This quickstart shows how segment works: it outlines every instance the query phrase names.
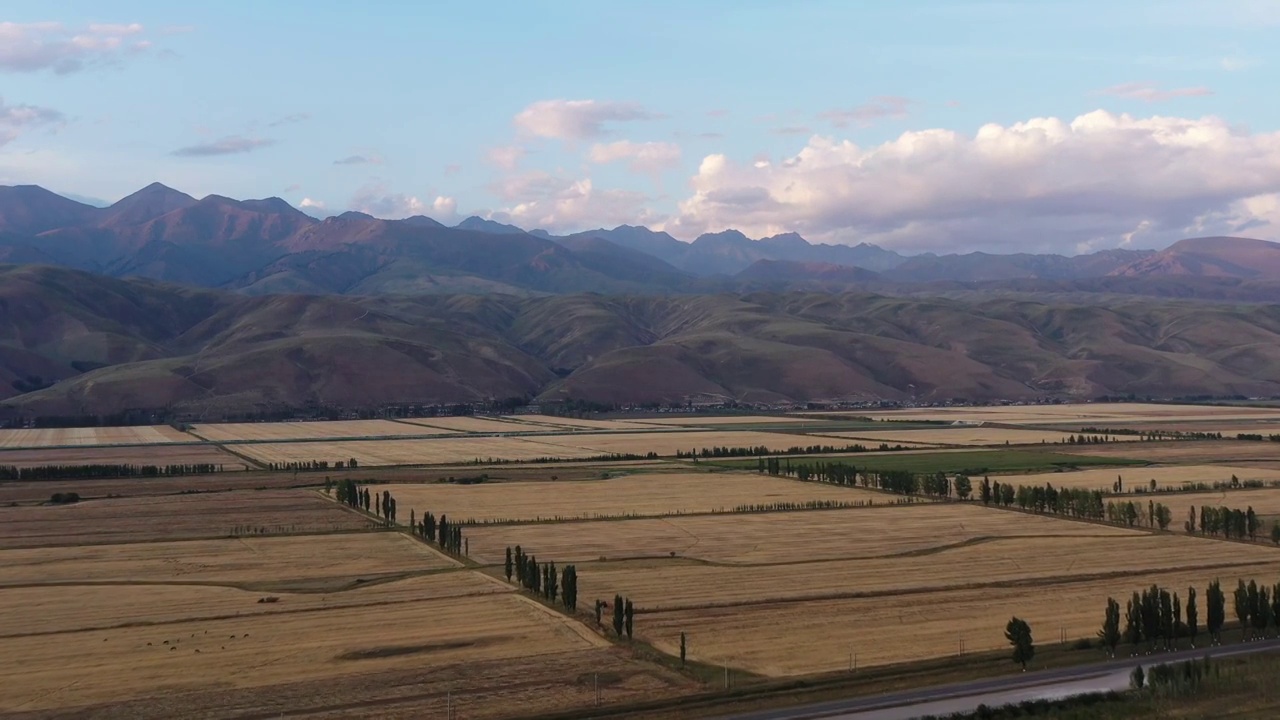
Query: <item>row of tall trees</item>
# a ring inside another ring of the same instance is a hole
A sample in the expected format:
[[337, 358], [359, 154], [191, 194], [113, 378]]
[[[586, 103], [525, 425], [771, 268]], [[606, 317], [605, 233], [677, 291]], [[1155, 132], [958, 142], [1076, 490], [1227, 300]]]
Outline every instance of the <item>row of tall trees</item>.
[[1142, 525], [1163, 530], [1167, 530], [1172, 520], [1172, 512], [1166, 505], [1149, 500], [1145, 508], [1141, 502], [1132, 501], [1110, 502], [1106, 503], [1105, 517], [1107, 521], [1132, 527]]
[[[1122, 618], [1119, 601], [1108, 597], [1102, 627], [1097, 635], [1104, 647], [1113, 658], [1117, 648], [1122, 642], [1131, 646], [1133, 655], [1137, 655], [1144, 642], [1149, 652], [1159, 649], [1172, 650], [1178, 638], [1189, 638], [1193, 648], [1201, 631], [1198, 598], [1194, 587], [1188, 588], [1185, 609], [1179, 595], [1156, 585], [1134, 594], [1127, 602]], [[1219, 642], [1225, 621], [1225, 598], [1219, 582], [1215, 581], [1208, 586], [1205, 597], [1206, 622], [1204, 628], [1213, 643]]]
[[345, 461], [341, 460], [332, 463], [324, 460], [316, 460], [293, 462], [267, 463], [267, 469], [271, 471], [294, 472], [302, 472], [321, 471], [333, 469], [358, 468], [358, 462], [354, 457]]
[[504, 565], [504, 572], [508, 582], [514, 581], [522, 588], [540, 595], [547, 600], [554, 603], [558, 599], [566, 610], [572, 611], [577, 609], [577, 582], [576, 567], [568, 564], [558, 573], [554, 561], [539, 565], [536, 556], [525, 554], [521, 546], [517, 545], [514, 549], [507, 547]]
[[[861, 444], [851, 444], [843, 446], [820, 445], [793, 446], [784, 450], [772, 449], [766, 446], [742, 447], [719, 446], [707, 448], [694, 448], [689, 451], [676, 450], [676, 458], [716, 458], [779, 455], [805, 455], [842, 452], [855, 453], [867, 452], [871, 449]], [[888, 450], [901, 449], [901, 445], [892, 447], [883, 444], [880, 449]]]
[[624, 634], [629, 639], [633, 637], [633, 625], [634, 607], [631, 599], [625, 599], [620, 595], [615, 595], [613, 606], [613, 612], [612, 625], [615, 633], [620, 639]]
[[450, 522], [447, 515], [443, 514], [437, 519], [432, 512], [428, 511], [423, 516], [422, 520], [414, 526], [414, 532], [427, 540], [436, 544], [444, 551], [458, 555], [468, 554], [469, 542], [464, 538], [461, 524]]
[[210, 474], [224, 471], [222, 464], [179, 464], [157, 465], [113, 464], [87, 464], [85, 465], [47, 465], [31, 467], [0, 466], [0, 480], [14, 480], [37, 481], [60, 479], [89, 479], [184, 476]]
[[[1194, 505], [1189, 510], [1189, 517], [1184, 526], [1188, 533], [1195, 531], [1202, 535], [1221, 536], [1229, 538], [1256, 540], [1263, 523], [1250, 505], [1244, 511], [1237, 508], [1201, 506], [1198, 513]], [[1273, 539], [1280, 538], [1273, 527]]]

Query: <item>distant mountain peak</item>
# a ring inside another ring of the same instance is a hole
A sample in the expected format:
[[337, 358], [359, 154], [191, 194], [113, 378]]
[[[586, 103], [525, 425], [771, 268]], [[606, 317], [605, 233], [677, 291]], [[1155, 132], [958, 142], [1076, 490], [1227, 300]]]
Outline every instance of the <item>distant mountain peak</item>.
[[422, 215], [415, 215], [403, 219], [400, 222], [406, 225], [417, 227], [421, 227], [442, 228], [447, 226], [429, 217]]
[[193, 206], [197, 201], [192, 197], [158, 182], [154, 182], [141, 189], [115, 202], [106, 209], [107, 215], [99, 225], [117, 227], [139, 225], [171, 212]]
[[269, 198], [244, 200], [239, 203], [242, 207], [261, 212], [266, 212], [284, 214], [302, 213], [280, 197], [267, 197]]
[[515, 226], [501, 223], [492, 220], [481, 218], [477, 216], [470, 216], [455, 226], [457, 229], [494, 234], [526, 234], [523, 229]]

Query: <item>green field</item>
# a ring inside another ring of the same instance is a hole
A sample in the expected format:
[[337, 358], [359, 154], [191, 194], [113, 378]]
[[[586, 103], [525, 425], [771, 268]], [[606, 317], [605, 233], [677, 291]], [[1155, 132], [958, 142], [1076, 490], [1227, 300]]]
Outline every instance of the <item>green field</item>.
[[[904, 452], [893, 454], [854, 454], [811, 456], [791, 456], [783, 460], [784, 465], [789, 460], [792, 464], [839, 461], [849, 463], [873, 472], [903, 470], [919, 473], [961, 473], [976, 475], [1006, 472], [1024, 472], [1051, 471], [1059, 469], [1107, 466], [1138, 466], [1150, 464], [1143, 460], [1063, 454], [1048, 451], [1007, 450], [940, 452]], [[703, 462], [739, 469], [757, 467], [758, 458], [736, 458]]]

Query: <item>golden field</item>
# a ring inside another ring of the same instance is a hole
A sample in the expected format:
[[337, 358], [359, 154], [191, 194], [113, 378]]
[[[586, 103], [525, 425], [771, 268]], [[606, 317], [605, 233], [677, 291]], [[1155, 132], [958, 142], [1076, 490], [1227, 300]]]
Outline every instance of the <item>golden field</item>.
[[535, 429], [511, 421], [493, 418], [465, 416], [451, 417], [405, 418], [404, 423], [436, 429], [442, 432], [494, 433], [515, 432], [528, 432]]
[[542, 444], [593, 451], [597, 454], [631, 454], [644, 455], [652, 451], [661, 456], [674, 456], [678, 451], [685, 453], [718, 447], [766, 447], [774, 451], [784, 451], [797, 446], [829, 445], [839, 447], [857, 443], [834, 438], [751, 431], [700, 431], [690, 430], [686, 432], [611, 433], [564, 436], [539, 436], [528, 440]]
[[[370, 521], [333, 503], [312, 490], [286, 489], [225, 492], [208, 492], [93, 499], [62, 506], [26, 505], [0, 508], [0, 548], [113, 543], [132, 543], [157, 540], [203, 539], [225, 537], [238, 533], [311, 533], [368, 529]], [[107, 492], [129, 492], [130, 485], [167, 483], [171, 494], [176, 486], [172, 479], [150, 480], [108, 481]], [[101, 485], [79, 482], [52, 490], [86, 492]], [[48, 499], [51, 493], [48, 481], [35, 488], [41, 501]]]
[[453, 434], [449, 429], [427, 429], [407, 423], [384, 420], [357, 420], [353, 421], [334, 421], [204, 424], [192, 427], [191, 433], [203, 439], [215, 442], [242, 441], [269, 441], [312, 440], [332, 438], [370, 438], [443, 434]]
[[796, 416], [706, 416], [694, 414], [688, 415], [675, 415], [671, 417], [653, 418], [647, 418], [640, 422], [650, 425], [699, 426], [711, 426], [749, 424], [768, 424], [773, 423], [780, 424], [814, 422], [810, 419]]
[[[738, 505], [820, 500], [856, 502], [894, 503], [895, 497], [872, 491], [782, 479], [756, 473], [718, 473], [670, 473], [636, 474], [602, 480], [462, 484], [392, 484], [367, 486], [372, 494], [388, 490], [396, 499], [399, 517], [406, 518], [411, 507], [420, 518], [426, 510], [461, 522], [510, 520], [569, 519], [621, 516], [627, 514], [643, 516], [732, 511]], [[609, 523], [595, 523], [600, 532], [608, 532]]]
[[1218, 465], [1173, 465], [1127, 468], [1095, 469], [1023, 475], [1007, 475], [991, 476], [991, 480], [1014, 485], [1042, 486], [1048, 484], [1061, 488], [1099, 490], [1109, 493], [1118, 479], [1122, 481], [1122, 491], [1128, 493], [1137, 490], [1148, 491], [1151, 487], [1151, 480], [1156, 480], [1157, 489], [1177, 489], [1188, 483], [1202, 483], [1229, 482], [1233, 475], [1243, 481], [1280, 482], [1280, 469]]
[[524, 551], [562, 563], [652, 557], [690, 558], [716, 563], [753, 565], [805, 561], [900, 557], [905, 564], [910, 556], [966, 545], [977, 546], [998, 538], [1095, 537], [1131, 537], [1131, 530], [991, 510], [971, 505], [921, 503], [904, 506], [892, 505], [893, 497], [881, 495], [871, 507], [833, 510], [655, 518], [599, 522], [559, 523], [470, 527], [466, 531], [472, 558], [481, 563], [502, 563], [507, 546], [520, 545]]
[[53, 428], [31, 429], [0, 429], [0, 449], [41, 448], [64, 446], [155, 444], [182, 442], [196, 442], [196, 438], [167, 426], [137, 426], [129, 427]]
[[1003, 635], [1008, 618], [1015, 615], [1029, 621], [1038, 648], [1057, 643], [1063, 634], [1069, 640], [1096, 637], [1108, 596], [1124, 603], [1133, 592], [1158, 584], [1180, 594], [1185, 605], [1188, 587], [1195, 585], [1203, 629], [1205, 587], [1219, 578], [1229, 594], [1237, 579], [1273, 582], [1280, 574], [1280, 559], [1221, 569], [1169, 570], [1104, 579], [1070, 581], [1010, 587], [943, 590], [904, 595], [683, 610], [636, 614], [637, 633], [663, 652], [679, 654], [679, 633], [687, 632], [688, 656], [715, 665], [725, 664], [770, 676], [788, 676], [848, 669], [853, 653], [859, 668], [959, 654], [962, 642], [966, 652], [1008, 651]]
[[[1051, 430], [1035, 430], [972, 426], [932, 429], [832, 432], [823, 432], [822, 436], [840, 438], [855, 442], [860, 441], [877, 443], [924, 443], [934, 445], [980, 446], [1042, 444], [1067, 444], [1069, 433]], [[1139, 437], [1128, 435], [1111, 436], [1114, 441], [1137, 441]]]
[[601, 430], [637, 430], [650, 429], [654, 426], [649, 419], [633, 420], [604, 420], [571, 418], [556, 416], [533, 414], [520, 414], [522, 415], [503, 416], [512, 421], [559, 427]]
[[457, 562], [400, 533], [358, 533], [180, 541], [9, 549], [0, 551], [0, 587], [27, 584], [109, 582], [124, 583], [157, 582], [191, 582], [243, 585], [282, 585], [313, 580], [325, 585], [457, 566]]
[[1280, 422], [1280, 409], [1222, 406], [1129, 403], [1085, 403], [1081, 404], [969, 407], [917, 408], [887, 411], [810, 412], [800, 415], [842, 415], [869, 417], [875, 420], [938, 420], [952, 422], [993, 422], [1011, 424], [1048, 424], [1077, 423], [1100, 426], [1120, 423], [1150, 421], [1188, 421], [1221, 419], [1238, 420], [1269, 420]]
[[411, 465], [427, 465], [501, 461], [525, 461], [551, 457], [566, 459], [593, 457], [604, 453], [594, 450], [533, 442], [528, 439], [512, 437], [460, 437], [456, 438], [346, 441], [294, 443], [266, 443], [237, 446], [236, 451], [261, 463], [305, 463], [317, 460], [337, 461], [355, 458], [360, 466]]
[[692, 608], [786, 600], [829, 599], [872, 593], [885, 596], [902, 595], [923, 591], [1009, 583], [1044, 584], [1063, 579], [1086, 579], [1096, 576], [1115, 576], [1118, 580], [1133, 574], [1163, 570], [1212, 568], [1224, 571], [1235, 565], [1280, 562], [1280, 550], [1260, 545], [1245, 545], [1209, 540], [1172, 532], [1158, 535], [1136, 530], [1120, 536], [1103, 529], [1103, 534], [994, 539], [970, 546], [954, 546], [909, 558], [890, 557], [802, 563], [798, 557], [792, 565], [714, 566], [684, 560], [649, 560], [583, 564], [580, 568], [582, 597], [610, 597], [619, 592], [646, 610]]
[[[249, 466], [245, 460], [210, 444], [158, 444], [143, 446], [96, 446], [49, 449], [0, 450], [0, 466], [28, 467], [52, 465], [68, 466], [101, 464], [148, 465], [191, 465], [204, 464], [213, 465], [225, 471], [246, 470]], [[192, 436], [189, 441], [197, 441]]]
[[[1156, 493], [1135, 498], [1140, 502], [1147, 500], [1162, 503], [1170, 508], [1173, 520], [1171, 527], [1181, 529], [1192, 505], [1198, 509], [1204, 506], [1223, 507], [1242, 510], [1252, 507], [1256, 514], [1264, 516], [1280, 516], [1280, 489], [1268, 488], [1266, 489], [1240, 489], [1215, 492], [1173, 493]], [[1270, 527], [1264, 527], [1261, 533], [1265, 538], [1269, 532]]]

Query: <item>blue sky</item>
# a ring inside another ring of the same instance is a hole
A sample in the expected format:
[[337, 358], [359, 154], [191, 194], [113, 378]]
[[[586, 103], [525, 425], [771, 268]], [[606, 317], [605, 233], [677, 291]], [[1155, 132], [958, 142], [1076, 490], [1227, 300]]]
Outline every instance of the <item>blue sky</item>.
[[197, 196], [281, 197], [318, 215], [355, 208], [390, 217], [421, 213], [449, 221], [474, 213], [559, 232], [640, 222], [689, 239], [701, 232], [737, 226], [755, 237], [791, 229], [823, 242], [873, 242], [903, 250], [1083, 250], [1160, 245], [1191, 234], [1235, 233], [1280, 240], [1280, 106], [1273, 89], [1280, 52], [1280, 0], [1131, 2], [765, 2], [761, 1], [537, 2], [297, 2], [56, 2], [9, 4], [0, 24], [0, 184], [30, 183], [110, 202], [156, 179]]

